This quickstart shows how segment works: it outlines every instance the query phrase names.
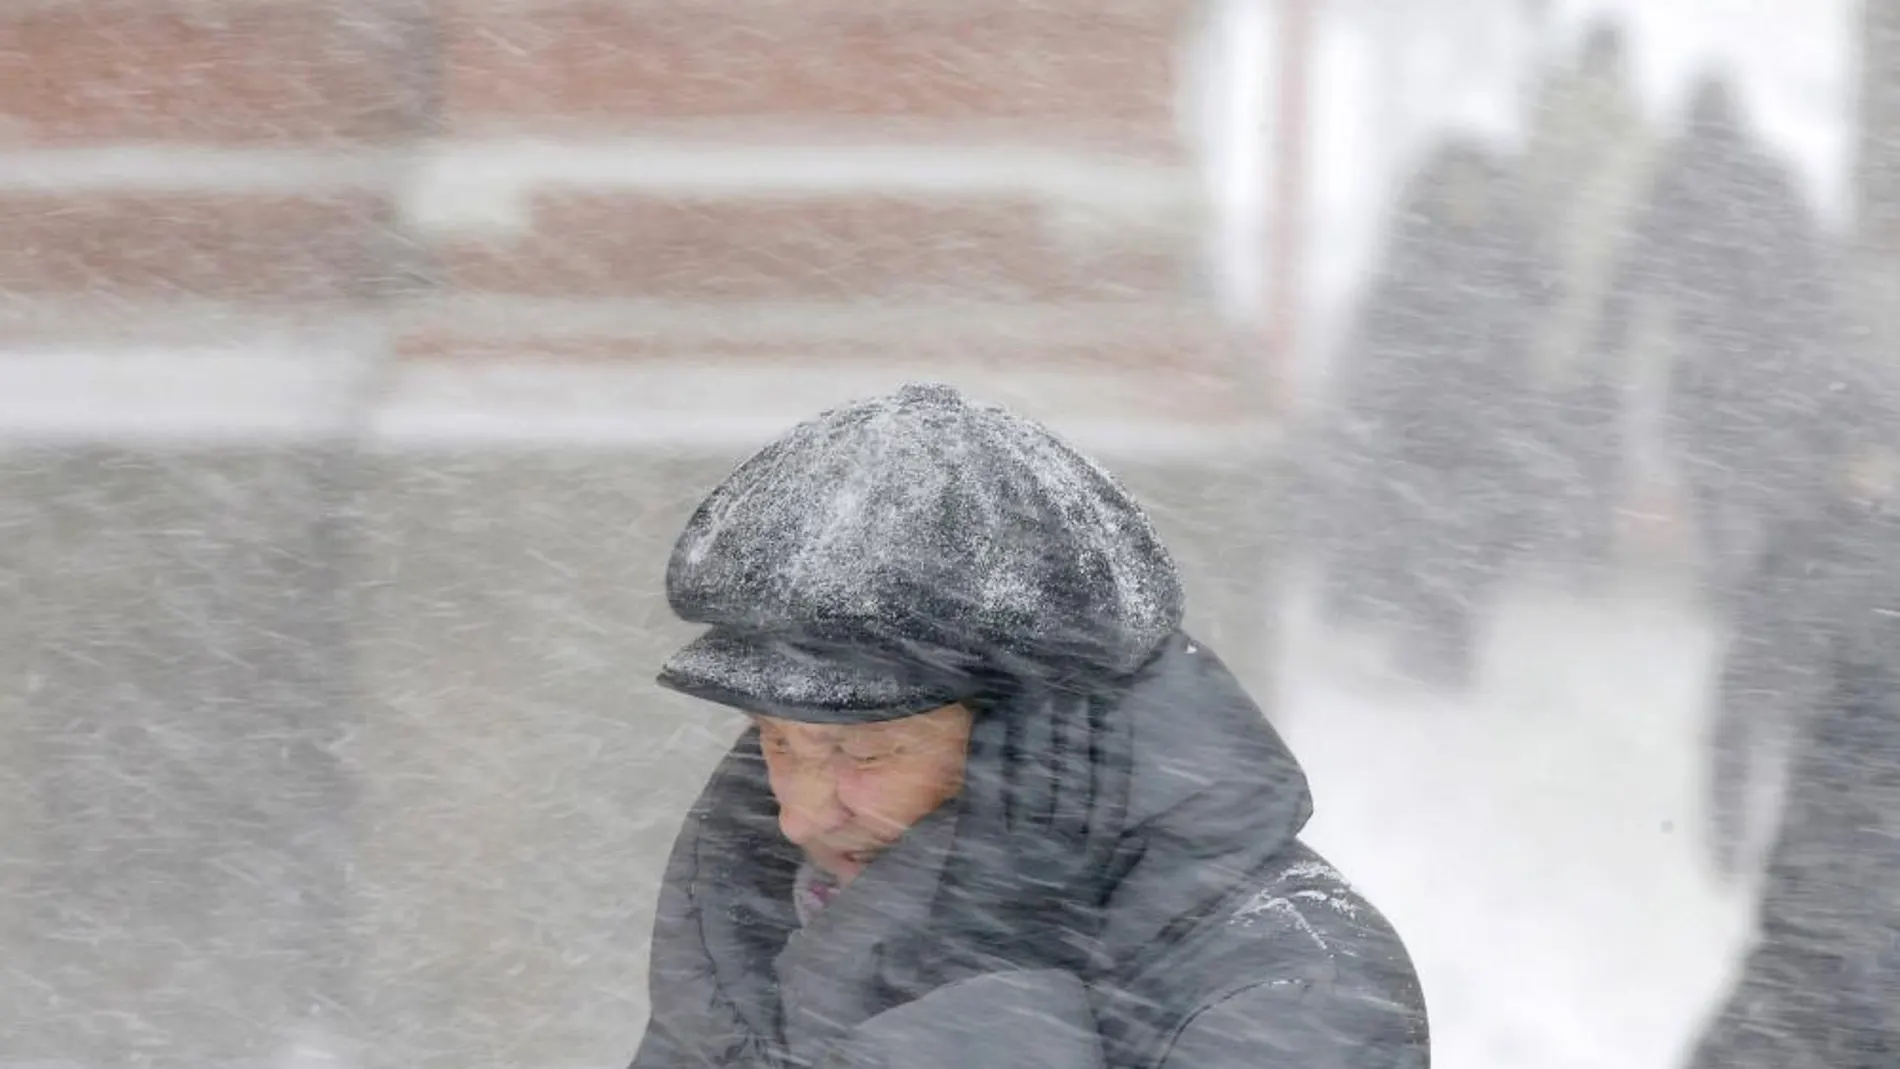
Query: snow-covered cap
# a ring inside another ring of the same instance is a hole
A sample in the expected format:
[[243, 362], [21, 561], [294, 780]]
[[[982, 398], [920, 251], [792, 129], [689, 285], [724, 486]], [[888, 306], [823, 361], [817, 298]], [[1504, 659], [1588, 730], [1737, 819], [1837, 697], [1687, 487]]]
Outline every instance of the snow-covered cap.
[[1182, 623], [1183, 597], [1174, 565], [1147, 517], [1116, 479], [1038, 424], [942, 385], [914, 383], [891, 394], [832, 410], [796, 427], [745, 462], [698, 507], [675, 546], [667, 574], [668, 599], [677, 616], [712, 628], [667, 661], [659, 681], [672, 689], [742, 709], [816, 722], [861, 722], [907, 716], [981, 693], [986, 679], [1029, 672], [1109, 678], [1132, 674], [1149, 660]]

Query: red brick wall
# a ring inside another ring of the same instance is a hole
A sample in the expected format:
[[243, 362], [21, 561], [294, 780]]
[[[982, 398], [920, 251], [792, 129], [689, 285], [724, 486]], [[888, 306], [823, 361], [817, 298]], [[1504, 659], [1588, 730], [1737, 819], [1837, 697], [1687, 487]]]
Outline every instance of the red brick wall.
[[[1188, 72], [1182, 50], [1200, 6], [1187, 0], [1094, 0], [1070, 5], [993, 0], [127, 0], [10, 0], [0, 13], [0, 297], [0, 345], [145, 345], [199, 335], [242, 349], [262, 332], [350, 322], [373, 325], [387, 425], [449, 405], [509, 408], [507, 390], [439, 395], [460, 368], [509, 364], [594, 375], [754, 368], [758, 396], [714, 398], [728, 409], [790, 396], [781, 379], [822, 379], [835, 366], [962, 379], [1007, 394], [1047, 390], [1002, 382], [1016, 372], [1081, 374], [1059, 405], [1141, 409], [1168, 419], [1230, 417], [1244, 407], [1232, 352], [1209, 308], [1202, 184], [1178, 132], [1177, 102]], [[558, 423], [560, 404], [535, 410]]]

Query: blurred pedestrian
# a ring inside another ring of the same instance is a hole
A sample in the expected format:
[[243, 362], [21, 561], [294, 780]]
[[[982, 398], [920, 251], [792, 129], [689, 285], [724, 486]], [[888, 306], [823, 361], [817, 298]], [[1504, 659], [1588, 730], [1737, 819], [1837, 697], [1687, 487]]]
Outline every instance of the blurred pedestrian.
[[[1694, 1053], [1691, 1069], [1872, 1069], [1900, 1064], [1900, 551], [1900, 452], [1884, 444], [1863, 449], [1841, 472], [1846, 485], [1806, 522], [1784, 519], [1778, 530], [1762, 597], [1756, 627], [1778, 631], [1781, 643], [1740, 641], [1731, 649], [1721, 711], [1732, 727], [1744, 727], [1770, 703], [1782, 703], [1796, 739], [1780, 823], [1769, 857], [1753, 944], [1738, 981]], [[1740, 682], [1763, 671], [1749, 658], [1770, 657], [1766, 673], [1781, 684], [1746, 688]], [[1732, 762], [1716, 771], [1734, 776], [1744, 770]]]
[[1617, 263], [1632, 232], [1654, 167], [1655, 143], [1630, 85], [1624, 38], [1616, 23], [1602, 22], [1590, 28], [1577, 66], [1553, 68], [1535, 96], [1524, 168], [1523, 197], [1541, 258], [1551, 266], [1552, 295], [1548, 315], [1539, 323], [1531, 356], [1537, 403], [1532, 410], [1539, 425], [1535, 458], [1543, 464], [1538, 493], [1547, 506], [1541, 545], [1586, 579], [1600, 574], [1613, 558], [1616, 508], [1624, 490], [1631, 378], [1625, 354], [1605, 354], [1594, 346]]
[[1433, 154], [1421, 171], [1394, 225], [1384, 262], [1367, 295], [1364, 316], [1346, 360], [1334, 449], [1344, 452], [1341, 535], [1333, 549], [1327, 582], [1330, 616], [1344, 623], [1367, 617], [1396, 626], [1408, 671], [1420, 681], [1462, 686], [1474, 670], [1476, 636], [1482, 614], [1531, 530], [1532, 508], [1529, 348], [1548, 287], [1506, 165], [1479, 144], [1454, 138]]
[[[1690, 495], [1712, 593], [1727, 604], [1737, 579], [1751, 568], [1774, 516], [1799, 505], [1802, 489], [1813, 484], [1822, 462], [1809, 447], [1825, 375], [1817, 372], [1839, 348], [1833, 257], [1787, 167], [1756, 145], [1727, 81], [1709, 76], [1697, 86], [1688, 130], [1670, 146], [1638, 233], [1627, 251], [1604, 327], [1605, 343], [1615, 351], [1654, 351], [1667, 354], [1667, 418]], [[1639, 335], [1651, 329], [1662, 332], [1661, 343]]]

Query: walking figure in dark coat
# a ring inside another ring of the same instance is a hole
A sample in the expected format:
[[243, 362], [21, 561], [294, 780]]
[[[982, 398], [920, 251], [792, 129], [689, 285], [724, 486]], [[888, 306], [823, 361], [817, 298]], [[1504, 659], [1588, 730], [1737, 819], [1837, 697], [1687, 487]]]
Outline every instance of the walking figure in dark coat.
[[1845, 620], [1859, 613], [1872, 587], [1847, 564], [1867, 551], [1856, 539], [1883, 536], [1868, 510], [1890, 495], [1880, 488], [1892, 479], [1890, 442], [1900, 409], [1893, 406], [1883, 376], [1864, 353], [1855, 353], [1859, 367], [1843, 358], [1835, 369], [1812, 367], [1809, 381], [1790, 385], [1790, 392], [1807, 391], [1815, 413], [1801, 424], [1807, 436], [1796, 443], [1813, 471], [1807, 487], [1793, 490], [1763, 522], [1762, 550], [1733, 582], [1724, 619], [1728, 636], [1710, 719], [1708, 812], [1711, 855], [1719, 874], [1728, 879], [1743, 875], [1757, 861], [1762, 826], [1773, 827], [1772, 812], [1790, 750], [1813, 711], [1826, 705], [1836, 681], [1831, 661]]
[[1386, 262], [1367, 295], [1367, 314], [1346, 365], [1336, 449], [1345, 455], [1344, 515], [1328, 578], [1330, 613], [1339, 622], [1380, 616], [1397, 625], [1411, 669], [1423, 680], [1459, 685], [1469, 681], [1479, 617], [1528, 531], [1533, 514], [1527, 459], [1530, 440], [1528, 348], [1547, 287], [1506, 168], [1475, 143], [1451, 142], [1425, 166], [1393, 230]]
[[1603, 21], [1590, 30], [1576, 65], [1549, 69], [1534, 99], [1523, 172], [1524, 211], [1534, 228], [1540, 257], [1550, 266], [1552, 286], [1547, 312], [1539, 325], [1531, 361], [1537, 396], [1538, 447], [1531, 454], [1544, 474], [1537, 491], [1545, 506], [1539, 549], [1588, 587], [1605, 577], [1615, 558], [1617, 505], [1625, 491], [1631, 377], [1623, 353], [1607, 355], [1596, 349], [1600, 323], [1624, 246], [1634, 232], [1654, 162], [1654, 141], [1630, 83], [1624, 34], [1616, 24]]
[[1422, 1069], [1428, 1065], [1425, 1011], [1415, 974], [1395, 931], [1329, 864], [1297, 840], [1311, 803], [1300, 767], [1212, 652], [1181, 632], [1182, 596], [1173, 566], [1145, 516], [1111, 476], [1038, 426], [939, 386], [916, 386], [806, 422], [746, 462], [699, 507], [677, 545], [667, 579], [673, 609], [710, 629], [665, 665], [665, 685], [740, 710], [750, 723], [686, 819], [667, 872], [655, 927], [650, 982], [652, 1013], [634, 1068], [826, 1066], [1249, 1069], [1259, 1066]]
[[1695, 93], [1689, 130], [1669, 148], [1643, 221], [1630, 248], [1606, 322], [1606, 347], [1621, 351], [1633, 346], [1665, 354], [1668, 365], [1668, 416], [1704, 549], [1704, 568], [1717, 601], [1726, 602], [1761, 550], [1763, 525], [1792, 506], [1814, 478], [1813, 458], [1805, 448], [1814, 411], [1812, 385], [1826, 353], [1838, 350], [1829, 253], [1788, 169], [1756, 145], [1725, 82], [1708, 77]]
[[[1833, 493], [1809, 514], [1779, 517], [1759, 587], [1754, 628], [1781, 641], [1745, 641], [1732, 647], [1723, 689], [1724, 703], [1779, 701], [1789, 704], [1796, 741], [1778, 834], [1770, 853], [1754, 944], [1737, 985], [1696, 1050], [1691, 1069], [1872, 1069], [1900, 1064], [1900, 454], [1891, 415], [1883, 422], [1854, 424], [1887, 442], [1859, 445], [1838, 470]], [[1781, 685], [1747, 687], [1749, 657], [1769, 657], [1768, 671]], [[1717, 774], [1737, 775], [1740, 769], [1718, 765]]]

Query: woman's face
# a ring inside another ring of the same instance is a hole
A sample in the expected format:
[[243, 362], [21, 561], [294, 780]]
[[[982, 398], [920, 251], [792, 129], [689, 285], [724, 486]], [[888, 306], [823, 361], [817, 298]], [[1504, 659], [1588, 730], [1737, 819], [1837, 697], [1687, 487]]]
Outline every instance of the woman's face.
[[958, 703], [900, 719], [860, 725], [815, 725], [765, 716], [755, 717], [774, 795], [779, 803], [781, 830], [812, 862], [842, 883], [853, 881], [878, 854], [897, 842], [909, 828], [960, 792], [972, 721], [972, 712]]

